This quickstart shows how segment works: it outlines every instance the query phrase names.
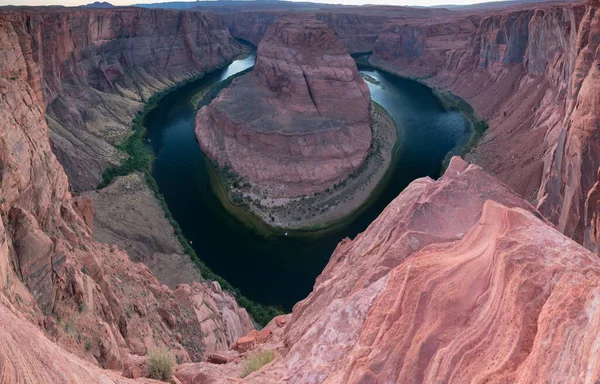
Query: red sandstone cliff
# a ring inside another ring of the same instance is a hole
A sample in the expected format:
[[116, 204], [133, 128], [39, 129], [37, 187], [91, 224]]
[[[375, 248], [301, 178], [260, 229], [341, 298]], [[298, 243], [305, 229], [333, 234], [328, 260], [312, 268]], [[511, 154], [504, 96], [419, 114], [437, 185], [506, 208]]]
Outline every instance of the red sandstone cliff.
[[[129, 354], [144, 355], [149, 349], [164, 346], [174, 350], [182, 361], [199, 360], [212, 351], [226, 348], [238, 337], [253, 327], [245, 310], [238, 307], [233, 297], [221, 291], [217, 284], [198, 283], [178, 286], [174, 291], [160, 284], [146, 266], [131, 262], [126, 253], [116, 248], [92, 241], [93, 210], [88, 197], [73, 198], [69, 192], [67, 177], [50, 148], [49, 130], [44, 117], [44, 104], [35, 88], [30, 85], [31, 65], [11, 22], [0, 22], [0, 171], [0, 310], [3, 324], [13, 318], [9, 311], [39, 327], [56, 344], [88, 361], [106, 368], [119, 369]], [[4, 352], [0, 357], [1, 378], [20, 382], [22, 373], [37, 381], [50, 376], [55, 383], [57, 372], [47, 377], [43, 371], [35, 377], [35, 360], [13, 361], [14, 352]], [[12, 327], [0, 330], [8, 344], [2, 343], [2, 349], [11, 347], [18, 332]], [[47, 357], [38, 355], [36, 359], [48, 362]], [[27, 358], [34, 358], [28, 349]]]
[[599, 219], [600, 209], [598, 191], [599, 180], [597, 172], [600, 166], [600, 139], [597, 133], [600, 129], [600, 2], [594, 1], [589, 4], [580, 24], [575, 49], [576, 58], [574, 62], [566, 108], [566, 115], [559, 134], [551, 165], [546, 175], [547, 179], [540, 192], [543, 197], [541, 206], [542, 212], [558, 225], [559, 230], [597, 252], [600, 250]]
[[270, 26], [278, 20], [279, 16], [284, 12], [270, 11], [242, 11], [223, 14], [221, 16], [225, 24], [228, 28], [232, 36], [245, 40], [251, 43], [255, 46], [258, 46]]
[[196, 118], [196, 135], [203, 151], [223, 167], [230, 167], [239, 176], [267, 192], [270, 197], [285, 197], [311, 194], [331, 187], [359, 168], [363, 162], [371, 145], [371, 131], [369, 125], [370, 97], [368, 87], [359, 74], [355, 63], [327, 25], [312, 18], [298, 16], [281, 19], [271, 27], [259, 46], [254, 71], [237, 79], [210, 104], [199, 111]]
[[17, 37], [24, 60], [25, 78], [34, 91], [41, 104], [46, 106], [52, 147], [68, 175], [71, 186], [77, 191], [90, 190], [96, 187], [105, 168], [119, 163], [125, 155], [115, 147], [130, 134], [132, 119], [145, 101], [154, 93], [185, 79], [202, 74], [218, 67], [239, 54], [240, 48], [218, 16], [196, 12], [185, 12], [136, 8], [121, 8], [108, 10], [46, 10], [0, 11], [0, 22]]
[[[240, 359], [220, 366], [206, 363], [182, 364], [176, 374], [182, 383], [203, 382], [228, 383], [440, 383], [488, 382], [535, 383], [595, 383], [600, 375], [600, 364], [595, 360], [600, 319], [598, 308], [600, 262], [596, 256], [552, 228], [537, 210], [481, 169], [455, 158], [441, 180], [419, 179], [412, 183], [363, 234], [340, 243], [308, 298], [297, 304], [288, 320], [275, 319], [265, 332], [248, 337], [249, 348], [276, 349], [276, 360], [243, 380], [239, 379]], [[173, 291], [159, 284], [144, 265], [132, 263], [124, 252], [91, 241], [92, 210], [88, 199], [69, 196], [67, 179], [50, 148], [43, 104], [30, 80], [25, 53], [11, 24], [0, 23], [0, 306], [0, 382], [125, 383], [130, 381], [82, 360], [112, 368], [158, 344], [173, 347], [183, 361], [201, 355], [199, 348], [219, 345], [222, 336], [230, 341], [247, 331], [245, 315], [217, 285], [182, 285]], [[460, 63], [437, 74], [433, 80], [483, 97], [493, 91], [506, 96], [502, 105], [529, 108], [520, 92], [540, 89], [542, 105], [536, 95], [535, 131], [543, 130], [549, 150], [556, 141], [559, 148], [549, 166], [552, 176], [541, 206], [559, 213], [559, 230], [581, 228], [581, 211], [572, 209], [585, 198], [585, 237], [593, 248], [597, 237], [598, 175], [589, 176], [588, 168], [595, 165], [595, 132], [598, 125], [598, 1], [589, 5], [536, 11], [523, 27], [528, 15], [509, 13], [484, 19], [472, 38], [486, 42], [477, 51], [470, 48], [446, 51], [443, 55]], [[493, 124], [486, 140], [505, 149], [529, 136], [525, 125], [512, 127], [521, 136], [511, 136]], [[551, 141], [551, 133], [559, 133], [550, 122], [565, 114], [561, 140]], [[506, 85], [513, 75], [521, 87], [510, 98]], [[568, 104], [563, 113], [552, 99], [566, 92]], [[531, 32], [541, 40], [554, 42], [545, 48], [530, 41]], [[509, 155], [512, 166], [529, 163]], [[527, 49], [521, 49], [527, 28]], [[183, 349], [182, 340], [194, 342]], [[533, 174], [525, 166], [518, 171]], [[517, 30], [515, 39], [505, 39]], [[527, 64], [518, 63], [521, 54]]]

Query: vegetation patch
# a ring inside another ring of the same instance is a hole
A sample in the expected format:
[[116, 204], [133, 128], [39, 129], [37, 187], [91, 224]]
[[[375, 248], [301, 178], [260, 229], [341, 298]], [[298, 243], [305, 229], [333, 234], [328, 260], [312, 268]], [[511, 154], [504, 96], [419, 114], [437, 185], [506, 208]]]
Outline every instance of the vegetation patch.
[[149, 361], [148, 363], [149, 377], [156, 380], [167, 381], [171, 379], [173, 373], [173, 369], [176, 364], [176, 360], [172, 353], [168, 350], [164, 348], [158, 348], [153, 350], [149, 354]]
[[460, 97], [449, 92], [445, 92], [438, 90], [434, 90], [434, 94], [442, 104], [447, 111], [454, 111], [462, 113], [471, 123], [472, 127], [472, 133], [468, 141], [464, 146], [454, 149], [447, 154], [442, 165], [442, 172], [444, 172], [448, 166], [451, 158], [454, 156], [459, 156], [463, 157], [475, 147], [484, 136], [489, 126], [487, 121], [478, 116], [470, 104]]
[[[137, 172], [142, 173], [148, 186], [155, 196], [163, 210], [167, 219], [174, 229], [175, 235], [179, 241], [185, 253], [189, 256], [199, 269], [202, 277], [207, 280], [219, 282], [222, 288], [232, 293], [235, 297], [240, 306], [244, 307], [258, 324], [264, 326], [273, 318], [283, 313], [283, 311], [271, 306], [264, 306], [254, 302], [242, 295], [239, 289], [235, 288], [227, 281], [210, 270], [199, 258], [184, 235], [182, 229], [174, 218], [167, 205], [152, 174], [152, 166], [154, 158], [151, 148], [144, 142], [146, 129], [143, 123], [146, 115], [158, 105], [159, 100], [167, 94], [178, 89], [189, 82], [198, 80], [203, 76], [198, 76], [156, 93], [148, 99], [144, 107], [135, 117], [132, 121], [132, 134], [118, 148], [126, 153], [129, 157], [119, 166], [106, 169], [98, 189], [108, 186], [113, 179], [119, 176], [124, 176]], [[219, 83], [204, 95], [202, 103], [215, 97], [224, 88], [231, 84], [234, 77], [240, 76], [250, 70], [250, 69]]]
[[271, 363], [275, 358], [275, 352], [272, 350], [268, 350], [266, 351], [258, 352], [247, 358], [243, 362], [243, 366], [241, 376], [243, 378], [256, 371], [257, 371], [265, 365]]

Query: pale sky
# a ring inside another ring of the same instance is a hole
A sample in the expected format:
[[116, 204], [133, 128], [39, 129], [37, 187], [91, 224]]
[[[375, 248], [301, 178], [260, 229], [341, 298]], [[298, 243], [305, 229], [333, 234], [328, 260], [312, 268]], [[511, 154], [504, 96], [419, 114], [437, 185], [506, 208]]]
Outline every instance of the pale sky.
[[[325, 3], [348, 4], [352, 5], [369, 4], [403, 5], [422, 6], [456, 4], [466, 4], [479, 3], [498, 0], [313, 0], [314, 2]], [[82, 5], [94, 2], [95, 0], [0, 0], [0, 6], [5, 5], [28, 5], [32, 6], [36, 5], [60, 5], [73, 6]], [[105, 0], [114, 5], [131, 5], [137, 3], [156, 3], [165, 2], [165, 0]]]

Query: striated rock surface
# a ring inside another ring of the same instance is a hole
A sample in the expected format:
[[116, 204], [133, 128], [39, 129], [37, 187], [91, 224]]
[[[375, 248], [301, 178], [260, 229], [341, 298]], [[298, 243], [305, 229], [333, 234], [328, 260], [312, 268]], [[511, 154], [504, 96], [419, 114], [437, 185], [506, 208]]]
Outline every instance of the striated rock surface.
[[93, 384], [158, 383], [157, 381], [145, 379], [132, 380], [123, 378], [119, 372], [102, 369], [78, 358], [64, 350], [49, 340], [35, 327], [13, 313], [4, 304], [0, 304], [0, 322], [2, 326], [2, 332], [0, 332], [0, 382], [8, 384], [43, 383], [50, 383], [73, 384], [86, 383]]
[[[438, 8], [390, 6], [362, 6], [360, 7], [341, 7], [329, 9], [324, 8], [317, 10], [302, 10], [303, 14], [313, 14], [317, 20], [328, 23], [349, 53], [369, 52], [373, 50], [375, 42], [382, 31], [386, 21], [391, 18], [400, 18], [404, 20], [426, 19], [435, 16], [455, 14], [447, 9]], [[218, 12], [234, 37], [248, 41], [257, 46], [265, 35], [268, 29], [278, 18], [294, 11], [299, 14], [300, 10], [295, 8], [296, 4], [290, 2], [287, 10], [282, 10], [283, 3], [279, 3], [277, 9], [246, 9], [245, 4], [241, 8], [226, 8], [221, 14], [219, 9], [211, 9]], [[252, 7], [249, 2], [248, 7]]]
[[451, 91], [467, 100], [479, 115], [489, 121], [489, 131], [469, 157], [533, 202], [537, 202], [545, 171], [549, 166], [565, 109], [564, 101], [568, 91], [573, 65], [572, 53], [576, 44], [579, 21], [585, 9], [584, 5], [547, 6], [540, 9], [499, 10], [491, 15], [458, 16], [452, 19], [433, 19], [425, 23], [407, 23], [389, 21], [375, 46], [373, 63], [394, 70], [426, 78], [429, 84]]
[[225, 24], [228, 28], [232, 36], [245, 40], [257, 47], [265, 35], [270, 26], [277, 21], [282, 12], [272, 11], [241, 11], [226, 13], [221, 15]]
[[332, 28], [349, 53], [367, 52], [373, 50], [374, 44], [386, 21], [389, 17], [389, 12], [377, 12], [366, 10], [360, 12], [333, 12], [329, 13], [325, 12], [317, 13], [316, 16], [317, 20], [327, 22]]
[[[595, 255], [554, 229], [532, 206], [478, 167], [454, 157], [444, 176], [437, 181], [426, 178], [416, 180], [390, 204], [368, 229], [354, 239], [341, 241], [308, 297], [296, 305], [282, 335], [277, 333], [276, 319], [267, 328], [274, 331], [266, 345], [256, 341], [257, 350], [275, 349], [278, 355], [273, 362], [241, 381], [245, 383], [470, 383], [479, 382], [502, 383], [594, 383], [600, 375], [600, 366], [594, 357], [600, 317], [597, 301], [600, 287], [600, 262]], [[187, 365], [187, 377], [194, 377], [189, 370], [208, 382], [229, 383], [240, 382], [234, 377], [225, 375], [228, 365], [235, 373], [236, 363], [217, 366]]]
[[240, 46], [231, 36], [220, 18], [215, 15], [191, 12], [134, 8], [102, 9], [63, 9], [41, 10], [0, 11], [0, 22], [18, 43], [24, 60], [23, 67], [25, 79], [33, 89], [40, 104], [46, 107], [52, 147], [69, 177], [71, 187], [77, 191], [94, 189], [98, 184], [103, 171], [123, 160], [124, 154], [115, 147], [130, 135], [132, 119], [151, 95], [188, 78], [200, 75], [225, 63], [240, 53]]
[[597, 172], [600, 166], [600, 138], [598, 134], [600, 127], [600, 1], [590, 1], [581, 21], [575, 48], [576, 53], [567, 101], [566, 114], [558, 138], [551, 165], [546, 175], [548, 180], [540, 191], [542, 198], [541, 211], [557, 224], [559, 230], [597, 252], [600, 251], [599, 216], [600, 211], [598, 191], [599, 178]]
[[237, 79], [210, 104], [199, 111], [196, 118], [196, 136], [203, 151], [222, 167], [231, 169], [245, 181], [264, 190], [270, 197], [286, 197], [304, 195], [325, 190], [345, 178], [361, 166], [371, 145], [371, 131], [369, 125], [370, 97], [368, 87], [359, 74], [354, 62], [328, 26], [309, 17], [282, 18], [270, 28], [267, 36], [259, 45], [254, 71]]

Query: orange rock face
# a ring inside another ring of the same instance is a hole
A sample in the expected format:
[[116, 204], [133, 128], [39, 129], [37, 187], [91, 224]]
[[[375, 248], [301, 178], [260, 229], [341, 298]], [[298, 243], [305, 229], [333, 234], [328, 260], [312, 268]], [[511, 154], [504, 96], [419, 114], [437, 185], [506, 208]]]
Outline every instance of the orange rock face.
[[262, 189], [271, 197], [287, 197], [311, 194], [330, 188], [359, 168], [363, 163], [371, 144], [370, 115], [370, 94], [366, 84], [359, 74], [355, 63], [327, 25], [310, 17], [294, 17], [281, 19], [271, 27], [259, 46], [254, 71], [237, 79], [210, 104], [199, 111], [196, 118], [196, 136], [204, 153], [223, 167], [229, 167], [241, 178]]

